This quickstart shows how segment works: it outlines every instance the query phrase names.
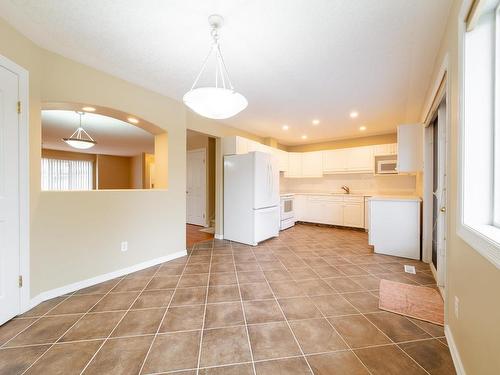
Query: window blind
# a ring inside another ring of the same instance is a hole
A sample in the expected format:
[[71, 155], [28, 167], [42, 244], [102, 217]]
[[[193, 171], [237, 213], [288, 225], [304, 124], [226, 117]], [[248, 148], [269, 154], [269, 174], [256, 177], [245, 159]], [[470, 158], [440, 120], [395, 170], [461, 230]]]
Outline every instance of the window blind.
[[69, 190], [93, 190], [93, 162], [84, 160], [64, 160], [58, 159], [42, 158], [41, 165], [41, 185], [42, 190], [56, 190], [60, 191]]

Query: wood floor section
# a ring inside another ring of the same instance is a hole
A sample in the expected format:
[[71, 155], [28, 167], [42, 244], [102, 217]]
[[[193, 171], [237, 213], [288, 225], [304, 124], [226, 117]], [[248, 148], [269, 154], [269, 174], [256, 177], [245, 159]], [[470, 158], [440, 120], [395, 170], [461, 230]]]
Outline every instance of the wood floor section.
[[212, 239], [215, 236], [212, 234], [200, 231], [204, 227], [190, 224], [186, 224], [186, 244], [187, 248], [191, 248], [194, 244]]

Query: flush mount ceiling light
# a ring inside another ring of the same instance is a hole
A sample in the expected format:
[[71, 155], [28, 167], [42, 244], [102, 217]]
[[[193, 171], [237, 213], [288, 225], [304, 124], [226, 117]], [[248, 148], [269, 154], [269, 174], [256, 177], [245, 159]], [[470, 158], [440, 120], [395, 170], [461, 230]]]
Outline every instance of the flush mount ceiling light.
[[76, 112], [79, 116], [79, 126], [75, 132], [68, 138], [62, 138], [63, 141], [70, 146], [77, 149], [88, 149], [94, 146], [97, 142], [83, 129], [82, 124], [82, 117], [86, 112]]
[[[218, 31], [223, 26], [223, 17], [219, 15], [211, 15], [208, 19], [211, 29], [211, 34], [213, 39], [213, 43], [191, 88], [183, 97], [183, 102], [193, 111], [204, 117], [212, 119], [226, 119], [234, 116], [246, 108], [248, 104], [247, 98], [235, 91], [230, 79], [220, 48]], [[215, 85], [207, 87], [196, 87], [196, 86], [206, 67], [207, 63], [212, 55], [215, 60]]]
[[363, 125], [364, 126], [360, 126], [359, 129], [360, 131], [364, 131], [368, 128], [367, 127]]
[[302, 135], [301, 138], [302, 139], [304, 140], [307, 139], [307, 135]]
[[129, 122], [133, 124], [138, 124], [139, 122], [140, 121], [133, 117], [129, 117], [127, 118], [128, 122]]
[[88, 106], [84, 107], [82, 107], [82, 111], [88, 112], [92, 112], [96, 111], [96, 108]]
[[315, 125], [319, 125], [320, 121], [321, 120], [315, 119], [313, 121], [312, 119], [312, 124]]
[[360, 114], [356, 111], [352, 111], [351, 113], [350, 111], [350, 117], [353, 118], [357, 118], [359, 115]]
[[283, 125], [282, 128], [282, 130], [286, 130], [285, 131], [289, 130], [289, 126], [287, 125]]

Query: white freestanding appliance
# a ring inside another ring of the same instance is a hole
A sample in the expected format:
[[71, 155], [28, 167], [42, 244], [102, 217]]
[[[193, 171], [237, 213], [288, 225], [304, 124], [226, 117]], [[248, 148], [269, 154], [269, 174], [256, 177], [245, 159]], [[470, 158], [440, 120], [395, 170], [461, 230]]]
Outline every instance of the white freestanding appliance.
[[256, 151], [245, 154], [224, 156], [224, 239], [230, 240], [255, 246], [260, 242], [272, 237], [277, 237], [279, 232], [280, 218], [279, 175], [278, 161], [270, 154]]

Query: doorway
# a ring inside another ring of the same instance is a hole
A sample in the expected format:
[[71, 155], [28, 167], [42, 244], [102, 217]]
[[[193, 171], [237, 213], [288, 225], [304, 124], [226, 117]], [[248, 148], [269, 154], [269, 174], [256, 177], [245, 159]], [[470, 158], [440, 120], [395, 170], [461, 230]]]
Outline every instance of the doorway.
[[435, 276], [438, 287], [443, 290], [445, 286], [446, 248], [446, 230], [447, 226], [446, 219], [447, 185], [447, 113], [446, 98], [443, 98], [436, 110], [426, 130], [426, 156], [425, 171], [427, 174], [426, 184], [427, 202], [431, 202], [428, 208], [428, 223], [425, 224], [429, 226], [430, 260], [431, 268]]
[[[29, 304], [28, 239], [28, 154], [27, 98], [28, 76], [25, 70], [0, 55], [0, 203], [0, 325], [4, 323], [27, 309]], [[25, 111], [23, 105], [27, 106]]]

